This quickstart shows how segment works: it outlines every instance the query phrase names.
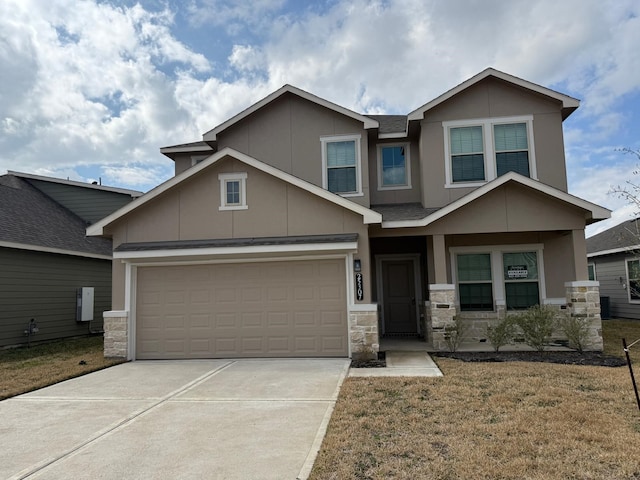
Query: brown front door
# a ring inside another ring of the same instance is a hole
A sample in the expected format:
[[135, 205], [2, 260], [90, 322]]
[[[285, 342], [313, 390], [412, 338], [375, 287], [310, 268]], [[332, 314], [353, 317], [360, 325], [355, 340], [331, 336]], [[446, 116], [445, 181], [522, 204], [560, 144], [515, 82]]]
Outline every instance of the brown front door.
[[397, 260], [383, 260], [382, 267], [383, 282], [382, 283], [383, 295], [384, 335], [395, 335], [404, 334], [413, 335], [417, 334], [416, 301], [414, 261], [410, 259], [399, 259]]

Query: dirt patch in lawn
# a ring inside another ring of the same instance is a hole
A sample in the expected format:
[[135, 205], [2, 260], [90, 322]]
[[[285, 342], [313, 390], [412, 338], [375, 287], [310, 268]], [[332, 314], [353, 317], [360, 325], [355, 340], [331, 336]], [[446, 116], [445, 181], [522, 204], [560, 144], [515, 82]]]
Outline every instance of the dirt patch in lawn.
[[581, 353], [573, 351], [565, 351], [523, 352], [440, 352], [432, 354], [436, 357], [446, 357], [464, 361], [465, 362], [512, 362], [516, 361], [535, 362], [541, 362], [570, 365], [582, 365], [615, 367], [626, 366], [626, 361], [622, 358], [605, 354], [601, 352], [585, 352]]

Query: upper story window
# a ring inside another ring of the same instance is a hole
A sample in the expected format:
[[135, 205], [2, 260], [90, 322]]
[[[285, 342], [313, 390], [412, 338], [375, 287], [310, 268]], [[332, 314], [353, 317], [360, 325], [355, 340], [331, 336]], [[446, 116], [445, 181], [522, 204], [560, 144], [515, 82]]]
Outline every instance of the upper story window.
[[402, 144], [386, 144], [378, 146], [378, 190], [405, 189], [411, 188], [410, 158], [409, 155], [409, 144], [404, 143]]
[[241, 210], [249, 208], [246, 201], [246, 183], [247, 173], [225, 173], [218, 175], [220, 183], [220, 194], [221, 196], [219, 210]]
[[323, 173], [323, 187], [334, 193], [346, 196], [357, 196], [362, 195], [361, 176], [360, 135], [321, 137]]
[[533, 143], [532, 116], [512, 117], [472, 120], [443, 122], [445, 139], [446, 187], [470, 187], [492, 180], [508, 172], [513, 171], [532, 178], [536, 178], [536, 170]]

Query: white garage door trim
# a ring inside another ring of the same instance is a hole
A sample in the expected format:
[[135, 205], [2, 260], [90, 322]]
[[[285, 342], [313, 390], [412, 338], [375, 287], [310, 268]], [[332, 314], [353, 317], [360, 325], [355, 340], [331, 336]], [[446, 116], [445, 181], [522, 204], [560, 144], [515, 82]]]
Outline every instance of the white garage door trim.
[[[136, 316], [137, 268], [148, 266], [168, 266], [237, 263], [247, 263], [270, 262], [315, 260], [344, 259], [345, 265], [347, 291], [345, 308], [348, 314], [354, 304], [354, 285], [355, 279], [352, 267], [353, 263], [353, 253], [346, 254], [326, 255], [310, 255], [267, 258], [251, 258], [246, 260], [238, 259], [227, 259], [175, 261], [163, 261], [153, 262], [141, 260], [131, 261], [123, 260], [125, 267], [125, 310], [129, 310], [128, 327], [128, 360], [136, 361], [136, 344], [137, 320]], [[347, 336], [348, 356], [351, 357], [351, 343], [348, 338], [350, 327], [350, 320], [347, 314], [347, 330], [344, 334]]]

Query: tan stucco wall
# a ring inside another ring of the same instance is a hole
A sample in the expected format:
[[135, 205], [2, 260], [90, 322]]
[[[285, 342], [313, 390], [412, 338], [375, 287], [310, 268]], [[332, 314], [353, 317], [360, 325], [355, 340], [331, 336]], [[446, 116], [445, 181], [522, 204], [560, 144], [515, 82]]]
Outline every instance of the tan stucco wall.
[[[354, 233], [359, 234], [357, 258], [362, 260], [362, 272], [365, 279], [370, 278], [368, 228], [363, 224], [361, 216], [231, 158], [227, 158], [195, 175], [114, 223], [107, 232], [112, 234], [114, 249], [122, 243], [160, 241], [238, 238]], [[218, 174], [224, 172], [246, 172], [247, 210], [220, 211], [220, 185]], [[113, 309], [124, 309], [124, 266], [116, 259], [113, 269]], [[365, 284], [363, 304], [371, 301], [371, 285]]]
[[369, 206], [369, 169], [367, 165], [368, 153], [367, 131], [363, 127], [363, 123], [311, 102], [292, 94], [285, 94], [217, 135], [218, 150], [229, 147], [249, 155], [265, 163], [322, 187], [322, 159], [320, 138], [324, 136], [345, 135], [361, 135], [360, 143], [362, 166], [361, 172], [362, 178], [363, 196], [349, 199], [364, 206]]
[[423, 205], [427, 207], [440, 207], [448, 204], [474, 190], [470, 188], [445, 188], [445, 140], [442, 122], [447, 121], [512, 116], [533, 115], [534, 145], [538, 179], [542, 182], [564, 191], [567, 189], [560, 103], [493, 78], [488, 78], [463, 91], [442, 104], [428, 111], [421, 123], [421, 131], [419, 141], [422, 165], [422, 193]]

